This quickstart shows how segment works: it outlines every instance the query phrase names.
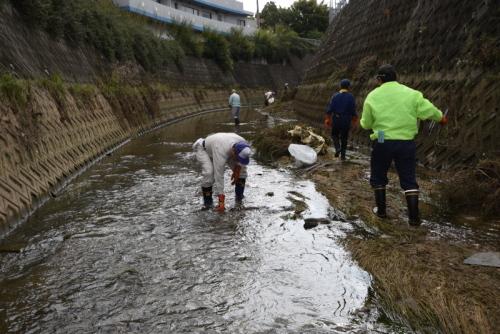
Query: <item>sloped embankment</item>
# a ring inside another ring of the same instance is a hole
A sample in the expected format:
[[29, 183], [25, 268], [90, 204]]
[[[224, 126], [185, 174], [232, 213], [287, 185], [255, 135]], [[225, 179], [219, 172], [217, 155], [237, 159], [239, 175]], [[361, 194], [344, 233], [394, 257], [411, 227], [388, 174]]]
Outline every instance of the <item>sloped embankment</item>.
[[[429, 131], [427, 121], [421, 124], [421, 134], [418, 138], [418, 152], [420, 161], [435, 168], [445, 168], [453, 165], [474, 163], [482, 158], [495, 157], [499, 152], [500, 134], [498, 130], [500, 123], [499, 109], [500, 101], [500, 8], [495, 1], [482, 1], [476, 2], [447, 0], [430, 2], [393, 0], [381, 1], [350, 0], [330, 26], [327, 38], [314, 58], [296, 95], [295, 108], [299, 113], [315, 122], [321, 122], [325, 107], [332, 92], [336, 91], [339, 80], [346, 77], [353, 81], [353, 92], [357, 98], [358, 110], [361, 111], [364, 98], [375, 86], [374, 76], [378, 67], [384, 63], [394, 63], [399, 73], [399, 81], [421, 91], [443, 111], [447, 110], [450, 121], [447, 127]], [[360, 130], [354, 136], [354, 144], [368, 145], [368, 134]]]

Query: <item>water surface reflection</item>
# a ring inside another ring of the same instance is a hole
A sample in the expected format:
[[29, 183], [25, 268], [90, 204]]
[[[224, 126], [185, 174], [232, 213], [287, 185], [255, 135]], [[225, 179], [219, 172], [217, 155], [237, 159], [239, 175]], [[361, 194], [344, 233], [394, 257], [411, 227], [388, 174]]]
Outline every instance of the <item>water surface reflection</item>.
[[[0, 330], [27, 333], [199, 333], [307, 333], [363, 333], [374, 330], [388, 332], [387, 328], [375, 321], [376, 311], [362, 312], [370, 285], [370, 277], [354, 263], [338, 242], [350, 228], [349, 224], [336, 221], [307, 231], [303, 227], [303, 218], [324, 218], [330, 215], [328, 202], [309, 181], [299, 180], [287, 171], [273, 169], [251, 161], [246, 193], [245, 210], [228, 210], [225, 215], [200, 211], [199, 171], [190, 144], [197, 138], [211, 132], [232, 130], [226, 114], [218, 113], [184, 121], [137, 139], [96, 165], [73, 182], [62, 195], [50, 202], [5, 241], [22, 249], [21, 253], [1, 254], [0, 289]], [[243, 136], [267, 121], [248, 109], [242, 115], [244, 123], [240, 129]], [[307, 208], [299, 218], [292, 219], [296, 201], [305, 203]], [[230, 209], [234, 201], [234, 193], [227, 192], [227, 203]]]

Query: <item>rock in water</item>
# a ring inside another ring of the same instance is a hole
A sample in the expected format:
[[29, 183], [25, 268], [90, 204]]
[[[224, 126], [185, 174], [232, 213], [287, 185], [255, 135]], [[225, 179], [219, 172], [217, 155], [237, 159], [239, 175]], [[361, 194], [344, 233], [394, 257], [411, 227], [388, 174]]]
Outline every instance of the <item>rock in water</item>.
[[305, 219], [304, 220], [304, 229], [310, 229], [315, 227], [319, 225], [320, 224], [329, 224], [332, 222], [328, 219], [324, 218], [307, 218]]

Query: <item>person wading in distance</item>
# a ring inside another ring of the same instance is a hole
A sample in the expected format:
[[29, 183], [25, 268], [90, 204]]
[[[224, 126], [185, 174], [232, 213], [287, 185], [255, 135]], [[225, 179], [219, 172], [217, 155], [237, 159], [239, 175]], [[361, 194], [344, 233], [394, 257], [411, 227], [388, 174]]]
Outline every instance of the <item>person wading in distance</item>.
[[228, 103], [231, 110], [232, 118], [233, 116], [235, 126], [239, 126], [240, 122], [240, 109], [241, 105], [240, 101], [240, 97], [237, 93], [235, 89], [232, 89], [232, 94], [230, 95]]

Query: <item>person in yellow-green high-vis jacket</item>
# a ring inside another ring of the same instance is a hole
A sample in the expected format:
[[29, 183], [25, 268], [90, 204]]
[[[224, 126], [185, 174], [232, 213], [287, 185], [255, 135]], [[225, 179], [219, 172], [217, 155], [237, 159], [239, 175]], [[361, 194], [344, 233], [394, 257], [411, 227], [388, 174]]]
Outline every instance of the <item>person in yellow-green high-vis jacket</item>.
[[408, 208], [409, 224], [415, 226], [420, 225], [418, 206], [419, 187], [416, 178], [416, 145], [414, 139], [418, 132], [418, 120], [431, 120], [439, 122], [443, 125], [447, 123], [447, 118], [428, 100], [424, 98], [422, 93], [397, 82], [397, 75], [395, 69], [392, 65], [384, 65], [379, 68], [376, 78], [379, 86], [368, 94], [365, 100], [360, 124], [362, 128], [372, 130], [370, 137], [373, 141], [371, 156], [371, 168], [370, 183], [374, 190], [376, 206], [373, 213], [382, 218], [386, 218], [386, 203], [385, 188], [388, 182], [387, 173], [392, 161], [394, 161], [400, 182], [400, 186], [404, 190]]

